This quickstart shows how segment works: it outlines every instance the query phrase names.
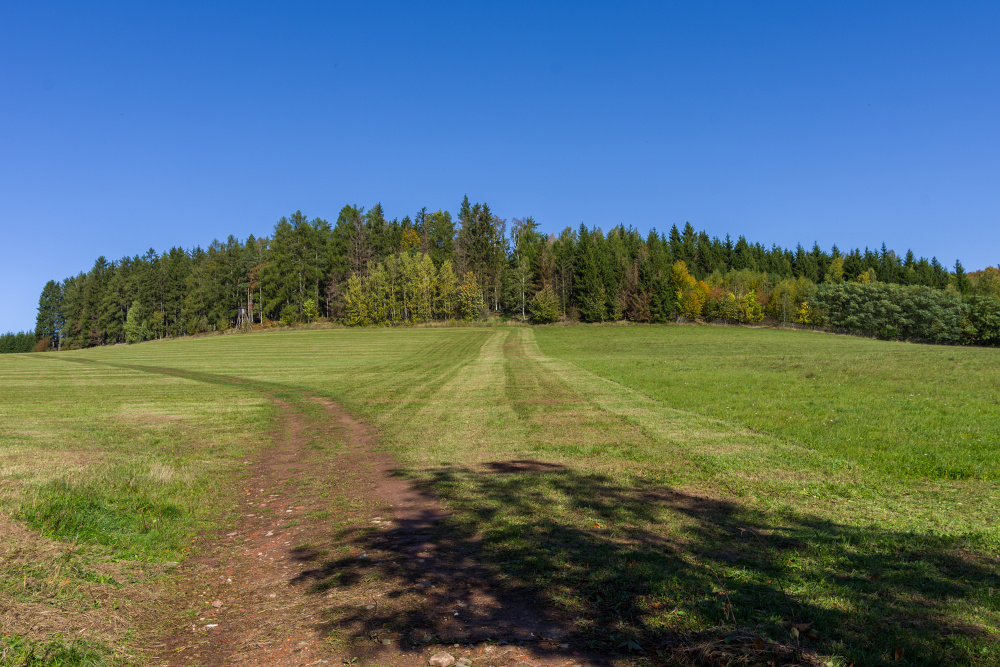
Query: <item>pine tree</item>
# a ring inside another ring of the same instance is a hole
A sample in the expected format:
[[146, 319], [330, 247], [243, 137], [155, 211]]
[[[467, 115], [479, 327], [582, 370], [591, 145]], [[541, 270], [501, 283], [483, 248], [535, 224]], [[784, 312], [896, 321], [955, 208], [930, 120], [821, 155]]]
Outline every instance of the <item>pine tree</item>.
[[602, 322], [608, 320], [607, 291], [603, 277], [596, 247], [597, 232], [588, 231], [582, 223], [578, 233], [577, 251], [575, 260], [574, 295], [582, 320], [589, 322]]
[[62, 303], [63, 291], [60, 283], [51, 280], [46, 283], [39, 300], [38, 312], [36, 320], [35, 339], [40, 340], [47, 337], [56, 349], [61, 349], [61, 345], [64, 322], [62, 311]]
[[455, 226], [449, 212], [440, 210], [427, 215], [424, 225], [428, 245], [427, 250], [436, 266], [440, 267], [445, 261], [453, 261], [455, 245]]
[[960, 260], [956, 260], [954, 275], [954, 285], [956, 290], [961, 294], [965, 295], [971, 293], [971, 284], [969, 279]]

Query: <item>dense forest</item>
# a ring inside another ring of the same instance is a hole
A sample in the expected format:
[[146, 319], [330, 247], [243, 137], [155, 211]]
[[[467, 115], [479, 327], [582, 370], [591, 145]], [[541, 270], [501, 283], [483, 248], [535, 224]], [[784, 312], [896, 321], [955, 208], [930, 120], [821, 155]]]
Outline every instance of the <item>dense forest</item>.
[[[466, 196], [455, 220], [449, 212], [420, 210], [413, 218], [387, 220], [379, 203], [369, 210], [345, 205], [334, 223], [296, 213], [277, 222], [270, 237], [214, 241], [206, 248], [177, 248], [109, 261], [100, 256], [89, 271], [45, 284], [30, 348], [77, 348], [259, 326], [327, 320], [353, 325], [399, 325], [500, 316], [539, 323], [558, 320], [662, 322], [686, 319], [747, 323], [770, 319], [888, 338], [962, 344], [1000, 344], [1000, 271], [993, 267], [969, 275], [957, 261], [951, 271], [935, 259], [896, 254], [887, 248], [844, 251], [797, 247], [793, 250], [698, 232], [689, 224], [643, 235], [620, 224], [606, 232], [584, 226], [545, 236], [531, 217], [502, 220], [484, 203], [471, 204]], [[6, 334], [2, 345], [23, 352], [25, 334]]]
[[34, 332], [11, 332], [0, 335], [0, 353], [22, 353], [35, 351], [38, 347], [39, 342]]

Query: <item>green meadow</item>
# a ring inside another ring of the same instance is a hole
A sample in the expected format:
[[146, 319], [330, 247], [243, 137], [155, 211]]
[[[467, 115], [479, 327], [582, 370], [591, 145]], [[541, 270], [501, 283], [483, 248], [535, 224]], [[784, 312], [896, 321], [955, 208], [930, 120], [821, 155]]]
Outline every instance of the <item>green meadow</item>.
[[156, 624], [119, 622], [155, 616], [156, 601], [200, 529], [218, 524], [236, 501], [230, 481], [266, 448], [276, 411], [272, 401], [305, 395], [331, 398], [378, 430], [380, 447], [396, 455], [402, 475], [442, 498], [454, 512], [448, 526], [457, 539], [476, 543], [484, 567], [513, 590], [528, 590], [590, 649], [608, 651], [626, 661], [668, 661], [677, 641], [734, 642], [750, 637], [809, 650], [831, 664], [1000, 665], [1000, 459], [1000, 350], [912, 345], [811, 333], [699, 326], [577, 326], [283, 330], [0, 357], [0, 521], [12, 538], [0, 547], [0, 604], [14, 611], [3, 617], [0, 665], [15, 665], [27, 655], [63, 651], [65, 664], [126, 663]]

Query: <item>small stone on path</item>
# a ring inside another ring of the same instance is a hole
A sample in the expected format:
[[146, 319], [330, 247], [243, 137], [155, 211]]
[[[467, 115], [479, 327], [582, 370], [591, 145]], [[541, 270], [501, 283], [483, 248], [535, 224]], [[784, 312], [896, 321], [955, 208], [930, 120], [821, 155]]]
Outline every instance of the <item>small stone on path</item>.
[[429, 660], [429, 664], [433, 667], [451, 667], [456, 662], [454, 657], [449, 653], [443, 651], [433, 654]]

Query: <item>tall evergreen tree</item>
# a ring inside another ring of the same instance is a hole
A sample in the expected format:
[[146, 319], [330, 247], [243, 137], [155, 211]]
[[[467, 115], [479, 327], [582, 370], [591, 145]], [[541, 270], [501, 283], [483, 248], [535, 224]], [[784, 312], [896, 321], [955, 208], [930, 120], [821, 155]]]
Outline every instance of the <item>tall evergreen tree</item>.
[[41, 340], [46, 337], [51, 341], [51, 345], [57, 349], [61, 349], [62, 334], [64, 325], [64, 319], [62, 311], [63, 286], [54, 280], [50, 280], [46, 283], [40, 296], [36, 321], [35, 338]]
[[954, 285], [956, 290], [963, 295], [971, 293], [971, 283], [960, 260], [956, 260], [954, 275]]

